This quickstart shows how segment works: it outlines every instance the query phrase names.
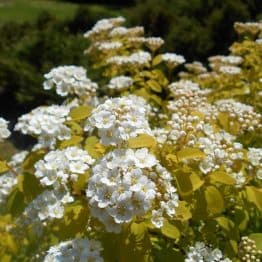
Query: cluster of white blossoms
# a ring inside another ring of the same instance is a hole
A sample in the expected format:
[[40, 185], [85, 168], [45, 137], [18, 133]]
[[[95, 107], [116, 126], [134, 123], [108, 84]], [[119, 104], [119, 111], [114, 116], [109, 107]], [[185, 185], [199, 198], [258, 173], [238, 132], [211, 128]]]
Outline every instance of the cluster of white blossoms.
[[185, 59], [182, 55], [178, 55], [174, 53], [164, 53], [166, 54], [162, 54], [161, 57], [162, 61], [164, 61], [167, 65], [168, 67], [173, 68], [176, 66], [180, 65], [181, 64], [185, 63], [186, 60]]
[[134, 37], [139, 36], [144, 34], [144, 28], [140, 26], [132, 27], [133, 28], [128, 28], [121, 26], [117, 27], [116, 27], [111, 30], [108, 36], [113, 38], [116, 37], [126, 37], [126, 36], [130, 37]]
[[258, 248], [255, 241], [251, 239], [247, 236], [243, 236], [241, 237], [241, 241], [239, 244], [238, 248], [239, 252], [239, 256], [241, 259], [241, 261], [254, 262], [261, 262], [262, 256], [262, 250]]
[[17, 183], [17, 178], [14, 174], [7, 172], [9, 173], [7, 173], [0, 175], [0, 215], [2, 212], [2, 205], [5, 205], [6, 199], [7, 196], [9, 195], [13, 188]]
[[171, 176], [158, 162], [154, 155], [150, 154], [146, 148], [136, 150], [128, 149], [117, 149], [107, 154], [93, 167], [86, 192], [90, 207], [92, 216], [100, 220], [105, 226], [107, 231], [119, 233], [121, 230], [121, 225], [129, 222], [136, 216], [143, 216], [152, 209], [152, 222], [154, 226], [159, 227], [163, 226], [163, 215], [166, 214], [171, 217], [175, 215], [175, 209], [178, 205], [178, 196], [175, 189], [171, 183]]
[[225, 74], [229, 75], [233, 75], [240, 74], [241, 72], [241, 68], [234, 66], [220, 66], [219, 68], [219, 72]]
[[123, 17], [115, 17], [117, 18], [102, 19], [97, 22], [93, 27], [91, 30], [87, 31], [84, 35], [85, 38], [90, 39], [95, 38], [95, 39], [99, 37], [100, 35], [109, 31], [125, 22], [125, 18]]
[[80, 175], [84, 174], [95, 161], [86, 151], [74, 146], [72, 147], [67, 147], [66, 149], [60, 150], [51, 151], [35, 164], [35, 176], [40, 179], [40, 183], [45, 186], [54, 186], [56, 189], [62, 186], [66, 188], [69, 181], [76, 181]]
[[11, 133], [10, 132], [8, 129], [8, 120], [7, 122], [4, 118], [0, 117], [0, 141], [4, 139], [9, 137]]
[[218, 55], [216, 56], [212, 56], [208, 58], [208, 60], [212, 65], [213, 63], [216, 64], [233, 65], [239, 65], [243, 62], [243, 58], [240, 56], [231, 55], [227, 56]]
[[27, 206], [20, 217], [18, 218], [17, 223], [20, 225], [36, 225], [36, 227], [41, 225], [45, 225], [45, 223], [39, 223], [46, 221], [51, 221], [54, 219], [61, 219], [64, 214], [64, 208], [65, 204], [73, 202], [74, 198], [69, 193], [64, 190], [45, 190], [40, 194], [31, 202]]
[[142, 133], [151, 134], [151, 132], [147, 118], [148, 108], [146, 104], [144, 99], [132, 95], [125, 97], [108, 99], [104, 103], [100, 105], [92, 111], [91, 116], [87, 120], [85, 127], [86, 132], [94, 128], [98, 128], [98, 135], [101, 139], [101, 142], [105, 145], [118, 145], [122, 143], [132, 137], [136, 137], [137, 135]]
[[92, 82], [89, 78], [86, 77], [86, 69], [82, 67], [71, 65], [67, 66], [61, 66], [54, 68], [48, 73], [44, 75], [45, 79], [46, 79], [43, 84], [44, 89], [47, 90], [52, 89], [54, 86], [56, 89], [56, 93], [61, 96], [66, 96], [70, 94], [79, 96], [79, 97], [83, 96], [87, 96], [94, 95], [98, 87], [96, 83]]
[[130, 77], [126, 76], [122, 75], [124, 76], [118, 76], [111, 79], [108, 85], [108, 88], [114, 90], [125, 90], [132, 86], [133, 84], [133, 79]]
[[164, 43], [164, 40], [160, 37], [149, 37], [145, 39], [145, 43], [148, 48], [152, 51], [154, 52], [155, 51], [161, 47]]
[[[6, 198], [10, 193], [14, 187], [17, 183], [18, 182], [16, 174], [15, 175], [12, 171], [8, 171], [8, 172], [1, 175], [0, 176], [0, 207], [5, 204]], [[8, 166], [12, 168], [14, 172], [18, 173], [20, 170], [20, 166], [26, 157], [28, 153], [28, 151], [23, 151], [13, 155], [11, 159], [8, 163]], [[1, 214], [1, 210], [0, 208], [0, 212]]]
[[100, 254], [103, 249], [100, 242], [95, 240], [86, 238], [81, 238], [83, 239], [75, 239], [59, 243], [58, 245], [50, 247], [43, 261], [46, 262], [70, 262], [74, 261], [83, 262], [100, 262], [104, 261]]
[[200, 163], [199, 167], [201, 171], [205, 174], [218, 169], [223, 165], [229, 169], [232, 167], [235, 160], [243, 160], [242, 144], [234, 142], [236, 138], [225, 131], [215, 132], [210, 124], [206, 124], [203, 129], [205, 136], [199, 137], [197, 140], [198, 147], [204, 152], [206, 156], [204, 160]]
[[43, 147], [53, 147], [57, 140], [66, 140], [70, 139], [71, 135], [70, 129], [66, 126], [64, 122], [66, 121], [70, 111], [70, 108], [67, 106], [50, 105], [52, 106], [42, 106], [32, 110], [30, 113], [23, 115], [18, 119], [18, 123], [15, 126], [15, 130], [20, 131], [24, 134], [34, 136], [38, 138], [38, 143]]
[[233, 99], [222, 99], [224, 100], [219, 100], [215, 102], [216, 107], [219, 112], [228, 113], [230, 122], [228, 123], [231, 125], [235, 125], [236, 120], [239, 124], [240, 129], [240, 133], [244, 132], [246, 130], [250, 131], [254, 131], [255, 129], [259, 129], [262, 127], [261, 120], [261, 114], [255, 112], [253, 107], [249, 105], [244, 104], [240, 102], [238, 102]]
[[148, 66], [152, 58], [150, 53], [148, 52], [143, 51], [139, 51], [132, 54], [128, 56], [116, 56], [110, 57], [107, 61], [108, 64], [111, 64], [119, 66], [134, 66], [141, 67]]
[[258, 179], [262, 179], [262, 149], [260, 148], [248, 148], [247, 157], [252, 167], [254, 167], [256, 170], [256, 176]]
[[116, 41], [103, 41], [101, 42], [97, 42], [95, 45], [96, 48], [101, 51], [106, 51], [115, 50], [120, 48], [124, 45], [120, 42]]
[[213, 262], [217, 261], [224, 262], [228, 262], [232, 261], [228, 258], [225, 258], [221, 250], [217, 249], [213, 249], [202, 242], [196, 242], [194, 246], [189, 247], [189, 249], [186, 255], [186, 257], [185, 262]]

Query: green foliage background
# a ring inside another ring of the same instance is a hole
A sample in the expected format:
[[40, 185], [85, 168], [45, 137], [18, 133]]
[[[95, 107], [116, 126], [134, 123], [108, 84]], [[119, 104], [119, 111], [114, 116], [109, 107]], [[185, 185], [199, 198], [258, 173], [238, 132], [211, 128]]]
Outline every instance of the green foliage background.
[[0, 111], [3, 116], [13, 119], [40, 104], [53, 102], [58, 98], [42, 90], [43, 74], [47, 72], [53, 67], [64, 64], [77, 64], [87, 67], [87, 59], [82, 55], [85, 47], [85, 40], [80, 36], [99, 19], [123, 14], [127, 19], [129, 25], [143, 25], [148, 35], [162, 36], [166, 41], [165, 50], [183, 54], [188, 61], [196, 60], [205, 61], [206, 57], [215, 54], [227, 54], [227, 47], [237, 38], [233, 30], [233, 22], [259, 20], [262, 16], [262, 3], [258, 0], [227, 0], [223, 1], [215, 0], [172, 0], [120, 1], [116, 0], [106, 1], [42, 1], [14, 0], [8, 1], [2, 0], [0, 10], [0, 94], [1, 100]]

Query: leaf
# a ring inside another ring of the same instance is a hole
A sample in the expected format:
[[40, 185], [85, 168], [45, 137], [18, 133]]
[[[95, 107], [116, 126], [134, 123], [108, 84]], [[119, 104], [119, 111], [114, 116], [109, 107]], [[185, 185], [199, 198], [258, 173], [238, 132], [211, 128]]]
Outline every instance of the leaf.
[[8, 196], [6, 205], [7, 209], [8, 212], [15, 216], [22, 212], [25, 206], [23, 193], [19, 191], [19, 190], [17, 187], [11, 192], [12, 193]]
[[228, 113], [223, 113], [221, 111], [218, 115], [218, 121], [219, 123], [222, 127], [224, 129], [227, 131], [229, 130], [229, 117]]
[[155, 56], [152, 62], [152, 65], [155, 66], [161, 63], [162, 61], [162, 55], [159, 55]]
[[156, 92], [161, 93], [162, 89], [161, 85], [156, 81], [154, 80], [149, 80], [146, 82], [147, 84], [150, 88], [152, 90]]
[[262, 233], [253, 233], [248, 236], [248, 237], [254, 241], [255, 241], [255, 242], [257, 249], [258, 250], [262, 250]]
[[177, 184], [178, 184], [178, 188], [181, 194], [181, 195], [185, 196], [190, 194], [194, 191], [200, 188], [204, 183], [204, 181], [195, 173], [189, 173], [177, 172], [175, 173]]
[[262, 211], [262, 190], [257, 188], [253, 186], [246, 186], [247, 200], [252, 203], [256, 205], [257, 208], [261, 211]]
[[209, 177], [211, 181], [216, 182], [217, 182], [228, 185], [235, 185], [235, 183], [236, 183], [234, 178], [229, 175], [225, 172], [221, 171], [214, 171], [216, 172], [212, 172], [208, 177]]
[[227, 256], [232, 258], [235, 257], [238, 252], [238, 244], [236, 240], [234, 240], [230, 239], [226, 244], [225, 246], [225, 250], [224, 251]]
[[207, 188], [206, 186], [205, 192], [204, 192], [207, 205], [207, 211], [211, 213], [212, 214], [218, 214], [224, 211], [225, 206], [223, 197], [220, 192], [216, 187], [212, 186], [208, 186]]
[[188, 147], [184, 148], [177, 153], [177, 158], [178, 156], [179, 161], [188, 160], [194, 159], [193, 160], [201, 159], [205, 157], [205, 154], [200, 150], [196, 148], [193, 148]]
[[0, 161], [0, 174], [3, 173], [7, 173], [5, 172], [9, 171], [9, 169], [8, 165], [6, 161]]
[[165, 236], [172, 239], [179, 239], [181, 234], [180, 233], [179, 229], [174, 225], [168, 222], [169, 221], [165, 219], [163, 226], [161, 228], [161, 233]]
[[238, 223], [238, 227], [240, 231], [242, 231], [246, 230], [247, 227], [250, 219], [249, 217], [249, 213], [244, 209], [240, 207], [238, 208], [236, 208], [234, 214], [234, 218], [235, 218], [234, 220], [237, 225]]
[[145, 134], [139, 134], [138, 136], [134, 138], [130, 138], [128, 141], [128, 146], [131, 148], [143, 148], [145, 147], [150, 148], [156, 146], [156, 142], [155, 138], [149, 135]]
[[81, 136], [80, 136], [74, 135], [76, 136], [72, 136], [69, 140], [66, 140], [59, 142], [58, 147], [59, 149], [63, 149], [70, 146], [74, 146], [80, 143], [84, 138]]
[[189, 220], [192, 216], [192, 215], [188, 206], [187, 202], [185, 201], [179, 201], [179, 204], [177, 208], [176, 209], [176, 219], [179, 219], [183, 221]]
[[43, 150], [41, 149], [34, 152], [30, 152], [32, 153], [28, 154], [22, 165], [22, 168], [26, 170], [32, 170], [34, 166], [34, 164], [44, 156], [46, 152]]
[[88, 106], [84, 105], [86, 106], [81, 106], [74, 108], [71, 110], [69, 115], [73, 121], [74, 120], [77, 121], [82, 120], [90, 116], [90, 115], [92, 111], [92, 107]]
[[18, 185], [17, 185], [20, 192], [22, 192], [26, 201], [29, 202], [33, 200], [42, 190], [38, 179], [33, 175], [29, 173], [23, 173], [18, 176]]
[[84, 147], [86, 151], [90, 154], [90, 156], [96, 159], [100, 158], [105, 152], [106, 148], [100, 143], [98, 138], [95, 136], [90, 136], [92, 137], [88, 137], [85, 141], [85, 143]]
[[150, 255], [149, 257], [150, 247], [150, 241], [148, 232], [145, 223], [139, 223], [133, 222], [129, 227], [122, 232], [121, 239], [119, 245], [118, 251], [119, 255], [119, 259], [118, 260], [115, 256], [114, 260], [117, 261], [128, 262], [139, 261], [143, 262], [144, 261], [150, 261]]

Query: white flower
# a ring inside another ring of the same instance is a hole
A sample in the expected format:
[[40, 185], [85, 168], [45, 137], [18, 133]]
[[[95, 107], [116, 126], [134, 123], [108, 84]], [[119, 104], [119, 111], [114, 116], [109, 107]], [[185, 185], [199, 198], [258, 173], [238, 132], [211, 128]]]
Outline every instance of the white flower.
[[241, 72], [241, 68], [234, 66], [221, 66], [220, 68], [219, 66], [219, 71], [222, 73], [231, 75], [240, 74]]
[[44, 147], [50, 147], [52, 148], [55, 144], [56, 140], [68, 140], [71, 136], [70, 130], [64, 123], [70, 111], [70, 107], [64, 106], [53, 105], [48, 107], [42, 106], [37, 108], [33, 110], [29, 113], [21, 116], [18, 120], [18, 122], [15, 126], [15, 130], [21, 131], [24, 134], [30, 135], [38, 137], [38, 142]]
[[0, 117], [0, 142], [3, 139], [8, 138], [10, 135], [11, 134], [9, 130], [8, 129], [8, 121], [7, 121], [3, 118]]
[[135, 96], [129, 96], [127, 97], [115, 98], [107, 100], [92, 111], [91, 116], [87, 120], [85, 127], [86, 132], [87, 131], [93, 128], [97, 128], [99, 137], [101, 138], [101, 142], [105, 145], [117, 145], [122, 143], [132, 137], [136, 137], [137, 135], [142, 133], [151, 134], [151, 132], [147, 118], [148, 108], [143, 99]]
[[119, 77], [115, 77], [111, 79], [108, 85], [109, 89], [122, 90], [127, 89], [133, 85], [133, 81], [131, 77], [123, 76], [117, 76]]
[[94, 161], [87, 152], [79, 148], [73, 146], [62, 150], [51, 151], [45, 156], [43, 160], [39, 160], [35, 165], [35, 176], [40, 178], [40, 183], [45, 186], [53, 185], [55, 187], [59, 187], [64, 186], [65, 188], [70, 180], [77, 180], [78, 176], [85, 173], [91, 164], [92, 165]]
[[43, 84], [44, 90], [48, 90], [54, 87], [56, 88], [56, 93], [61, 96], [66, 96], [70, 94], [74, 94], [80, 97], [93, 95], [98, 87], [96, 83], [92, 82], [91, 80], [86, 77], [86, 70], [82, 67], [71, 65], [69, 66], [61, 66], [54, 68], [48, 73], [44, 75], [45, 79], [46, 79]]
[[81, 262], [90, 261], [99, 262], [103, 262], [103, 258], [102, 258], [100, 253], [103, 249], [101, 246], [100, 242], [94, 240], [90, 240], [87, 238], [84, 238], [80, 239], [75, 239], [59, 243], [58, 245], [50, 247], [43, 261], [46, 262], [62, 262], [60, 261], [67, 262], [77, 261]]
[[166, 207], [161, 207], [162, 211], [161, 216], [158, 220], [162, 221], [165, 214], [171, 217], [175, 215], [175, 208], [178, 202], [178, 197], [175, 188], [170, 184], [171, 176], [164, 168], [159, 165], [155, 157], [149, 153], [147, 149], [140, 149], [136, 150], [128, 149], [117, 149], [105, 155], [92, 169], [92, 172], [88, 182], [86, 193], [91, 209], [91, 214], [102, 222], [105, 226], [107, 231], [117, 233], [121, 231], [121, 224], [129, 223], [134, 216], [142, 216], [149, 212], [151, 208], [160, 206], [160, 201], [166, 203]]
[[253, 166], [260, 166], [261, 168], [262, 164], [262, 149], [260, 148], [248, 148], [248, 152], [247, 155], [248, 159]]
[[194, 246], [189, 247], [188, 252], [187, 251], [185, 262], [214, 262], [218, 261], [223, 262], [230, 262], [231, 260], [227, 258], [225, 258], [221, 251], [218, 249], [212, 249], [211, 247], [207, 246], [202, 242], [196, 242]]
[[172, 67], [185, 63], [185, 59], [182, 55], [178, 55], [174, 53], [166, 53], [161, 55], [162, 60], [167, 63], [168, 66]]

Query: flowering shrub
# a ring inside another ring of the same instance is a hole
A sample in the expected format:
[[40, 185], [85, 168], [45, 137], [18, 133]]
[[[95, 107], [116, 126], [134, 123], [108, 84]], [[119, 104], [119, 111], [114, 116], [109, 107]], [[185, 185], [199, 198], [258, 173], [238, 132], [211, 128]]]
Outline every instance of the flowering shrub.
[[[186, 64], [183, 56], [171, 53], [161, 54], [160, 49], [164, 42], [160, 37], [144, 37], [144, 31], [142, 27], [123, 28], [124, 17], [99, 20], [84, 36], [88, 41], [89, 46], [85, 53], [97, 75], [97, 83], [87, 78], [85, 69], [77, 66], [60, 66], [45, 74], [44, 89], [55, 88], [58, 95], [66, 98], [62, 105], [41, 106], [20, 117], [14, 129], [37, 138], [37, 143], [30, 151], [17, 154], [9, 162], [0, 160], [0, 231], [0, 256], [3, 261], [210, 261], [260, 261], [262, 252], [261, 218], [262, 204], [261, 179], [262, 175], [261, 122], [262, 62], [262, 23], [236, 23], [235, 28], [243, 39], [230, 47], [231, 55], [210, 57], [208, 69], [198, 62]], [[11, 135], [7, 128], [8, 122], [0, 118], [0, 140]], [[180, 70], [184, 65], [185, 71]]]

